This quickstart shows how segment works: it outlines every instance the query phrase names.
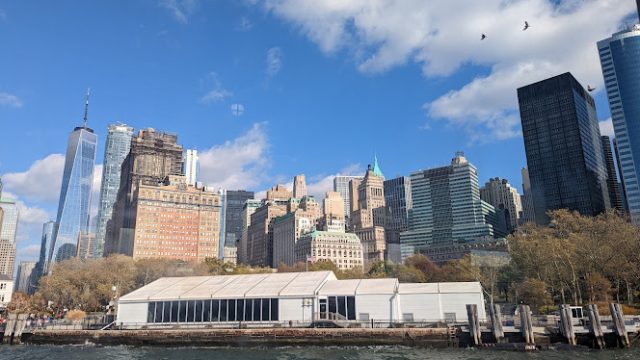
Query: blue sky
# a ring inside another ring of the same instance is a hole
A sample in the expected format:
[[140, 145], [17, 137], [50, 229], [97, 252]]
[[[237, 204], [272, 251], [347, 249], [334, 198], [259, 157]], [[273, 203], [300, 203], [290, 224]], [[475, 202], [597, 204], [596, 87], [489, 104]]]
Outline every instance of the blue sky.
[[[55, 214], [68, 132], [81, 122], [85, 89], [92, 88], [89, 124], [99, 135], [97, 165], [101, 165], [107, 125], [119, 121], [138, 128], [151, 127], [177, 133], [181, 144], [202, 151], [202, 180], [212, 185], [261, 191], [276, 183], [287, 183], [296, 173], [306, 174], [313, 192], [328, 191], [330, 177], [337, 173], [361, 173], [376, 153], [387, 178], [408, 174], [414, 170], [447, 164], [459, 149], [477, 166], [482, 184], [490, 177], [504, 177], [520, 189], [520, 170], [526, 163], [517, 110], [516, 87], [570, 70], [584, 84], [598, 87], [594, 93], [601, 121], [609, 118], [595, 44], [632, 19], [633, 0], [559, 1], [538, 0], [469, 2], [465, 1], [309, 1], [277, 0], [216, 1], [198, 0], [66, 1], [0, 1], [0, 169], [8, 195], [19, 199], [22, 215], [18, 239], [19, 259], [33, 259], [37, 253], [41, 224]], [[239, 117], [230, 110], [235, 103], [245, 109]], [[525, 32], [520, 29], [525, 18], [533, 27]], [[481, 42], [479, 33], [487, 33], [488, 39]], [[605, 121], [603, 130], [612, 131]]]

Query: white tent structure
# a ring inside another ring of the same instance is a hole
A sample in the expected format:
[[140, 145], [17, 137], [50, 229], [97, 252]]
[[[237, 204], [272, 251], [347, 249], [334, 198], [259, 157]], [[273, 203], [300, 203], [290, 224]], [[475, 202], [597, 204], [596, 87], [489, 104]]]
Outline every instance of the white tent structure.
[[295, 324], [307, 324], [317, 320], [334, 320], [338, 322], [373, 322], [386, 323], [413, 322], [432, 323], [445, 321], [452, 322], [466, 322], [466, 304], [477, 304], [480, 321], [486, 318], [482, 288], [478, 282], [411, 284], [400, 284], [397, 279], [366, 279], [338, 280], [331, 271], [310, 272], [161, 278], [120, 298], [118, 302], [117, 323], [125, 327], [155, 326], [159, 327], [176, 325], [236, 327], [242, 324], [246, 326], [269, 326]]

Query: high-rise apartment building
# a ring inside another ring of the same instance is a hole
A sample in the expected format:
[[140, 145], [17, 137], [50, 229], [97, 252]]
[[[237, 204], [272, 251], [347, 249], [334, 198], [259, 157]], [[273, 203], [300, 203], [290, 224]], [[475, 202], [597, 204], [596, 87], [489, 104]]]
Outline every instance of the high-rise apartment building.
[[0, 275], [5, 275], [13, 278], [15, 264], [16, 254], [16, 243], [5, 240], [0, 240]]
[[344, 205], [344, 214], [345, 218], [349, 218], [351, 213], [350, 196], [350, 185], [351, 180], [362, 180], [363, 176], [349, 176], [339, 175], [333, 178], [333, 191], [339, 193], [343, 201]]
[[113, 124], [108, 126], [104, 157], [96, 227], [95, 232], [95, 239], [92, 250], [94, 257], [101, 257], [103, 253], [106, 234], [107, 223], [111, 218], [113, 211], [113, 207], [116, 200], [120, 184], [121, 170], [123, 162], [130, 150], [134, 128], [121, 124]]
[[277, 184], [277, 185], [266, 191], [266, 200], [269, 200], [281, 202], [288, 202], [292, 198], [292, 194], [285, 186], [281, 184]]
[[149, 128], [139, 131], [132, 141], [130, 150], [122, 164], [121, 179], [117, 197], [113, 207], [112, 219], [108, 222], [104, 253], [107, 255], [111, 253], [120, 252], [126, 249], [126, 253], [130, 253], [133, 240], [136, 218], [135, 209], [133, 205], [134, 195], [140, 185], [149, 185], [154, 186], [162, 182], [170, 175], [182, 175], [182, 160], [183, 150], [181, 145], [177, 144], [177, 135], [159, 131]]
[[620, 173], [630, 217], [633, 223], [640, 225], [640, 83], [640, 24], [636, 24], [597, 43], [601, 65], [608, 97], [612, 120], [620, 158]]
[[263, 204], [258, 208], [254, 212], [251, 216], [250, 224], [248, 228], [247, 239], [247, 250], [246, 257], [248, 265], [255, 266], [271, 266], [273, 263], [273, 235], [272, 220], [278, 217], [288, 214], [288, 200], [285, 202], [273, 200], [265, 200]]
[[195, 187], [198, 180], [199, 172], [199, 159], [198, 155], [197, 150], [193, 149], [188, 149], [184, 151], [183, 160], [183, 173], [187, 180], [187, 184]]
[[185, 177], [180, 175], [169, 175], [163, 183], [153, 184], [141, 184], [134, 190], [131, 214], [135, 215], [132, 242], [121, 242], [117, 252], [136, 258], [158, 258], [179, 259], [187, 261], [203, 261], [207, 258], [219, 258], [220, 212], [220, 196], [217, 192], [187, 185]]
[[16, 278], [16, 291], [22, 292], [26, 294], [29, 293], [29, 289], [33, 286], [30, 282], [32, 278], [32, 274], [36, 266], [36, 262], [32, 261], [21, 261], [18, 267], [18, 270]]
[[354, 179], [350, 182], [351, 217], [350, 218], [352, 231], [359, 237], [362, 243], [364, 253], [363, 257], [365, 270], [372, 263], [380, 260], [384, 260], [386, 247], [385, 229], [386, 213], [384, 189], [384, 175], [381, 170], [376, 157], [373, 166], [369, 165], [366, 173], [362, 181]]
[[248, 239], [249, 235], [248, 230], [251, 223], [251, 216], [262, 204], [262, 200], [249, 199], [244, 203], [242, 213], [242, 233], [241, 237], [238, 242], [237, 249], [237, 262], [243, 264], [248, 264]]
[[19, 219], [19, 211], [15, 202], [15, 201], [7, 199], [0, 199], [0, 209], [2, 210], [0, 226], [0, 275], [4, 274], [12, 278], [14, 273], [14, 269], [16, 256], [16, 239], [17, 227]]
[[601, 137], [603, 152], [603, 156], [605, 161], [607, 173], [607, 183], [611, 207], [616, 210], [621, 214], [625, 212], [625, 208], [623, 204], [620, 187], [616, 170], [614, 163], [613, 154], [611, 146], [611, 142], [608, 136], [603, 136]]
[[296, 198], [302, 198], [306, 196], [307, 196], [307, 188], [306, 184], [305, 175], [303, 174], [299, 174], [301, 175], [297, 175], [294, 177], [293, 188], [293, 197]]
[[321, 230], [335, 232], [344, 232], [346, 227], [344, 212], [344, 204], [343, 200], [338, 192], [327, 192], [323, 201], [323, 216], [318, 227]]
[[606, 182], [607, 176], [594, 100], [570, 73], [565, 73], [518, 89], [519, 106], [536, 222], [540, 224], [546, 224], [550, 221], [546, 212], [557, 209], [568, 209], [586, 215], [597, 215], [610, 207], [609, 193]]
[[274, 219], [272, 224], [273, 240], [273, 262], [272, 267], [276, 268], [281, 264], [292, 265], [296, 262], [295, 247], [298, 240], [301, 236], [315, 230], [316, 220], [313, 216], [302, 209], [299, 209], [295, 211]]
[[409, 230], [400, 234], [402, 259], [433, 246], [451, 245], [472, 242], [476, 240], [494, 237], [493, 226], [487, 223], [487, 212], [491, 207], [480, 199], [477, 169], [464, 156], [463, 152], [458, 152], [449, 166], [417, 171], [410, 175], [411, 185], [412, 208], [409, 212]]
[[521, 197], [517, 190], [509, 184], [508, 179], [492, 178], [480, 189], [480, 195], [481, 199], [494, 207], [497, 213], [501, 213], [501, 210], [504, 210], [508, 219], [506, 226], [507, 233], [513, 231], [518, 225], [520, 216], [522, 212], [522, 208]]
[[0, 199], [0, 209], [2, 209], [2, 222], [0, 228], [0, 240], [4, 240], [15, 244], [16, 239], [17, 227], [19, 220], [19, 212], [16, 204], [14, 200], [8, 199]]
[[69, 136], [65, 159], [65, 163], [60, 194], [52, 247], [53, 251], [48, 261], [62, 261], [74, 256], [76, 252], [75, 246], [80, 232], [89, 232], [89, 220], [90, 204], [97, 144], [97, 135], [87, 125], [88, 97], [85, 106], [84, 124], [73, 129]]

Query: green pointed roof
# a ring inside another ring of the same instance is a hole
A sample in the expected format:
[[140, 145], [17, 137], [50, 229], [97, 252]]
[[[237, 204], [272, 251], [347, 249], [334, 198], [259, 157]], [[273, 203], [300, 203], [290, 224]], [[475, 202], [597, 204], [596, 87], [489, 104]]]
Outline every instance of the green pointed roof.
[[374, 175], [382, 177], [384, 177], [384, 175], [378, 163], [377, 155], [376, 157], [374, 154], [374, 163], [372, 171], [373, 171]]

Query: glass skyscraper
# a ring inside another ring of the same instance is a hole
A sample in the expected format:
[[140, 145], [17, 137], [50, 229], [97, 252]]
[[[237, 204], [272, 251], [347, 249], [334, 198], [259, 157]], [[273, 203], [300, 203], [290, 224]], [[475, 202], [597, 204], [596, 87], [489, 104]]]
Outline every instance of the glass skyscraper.
[[0, 240], [4, 240], [12, 243], [16, 243], [16, 238], [17, 228], [19, 217], [19, 212], [15, 201], [8, 199], [0, 199], [0, 207], [3, 211], [2, 223], [0, 227]]
[[93, 181], [93, 176], [96, 153], [97, 137], [93, 130], [87, 127], [85, 118], [85, 125], [75, 128], [69, 136], [58, 209], [52, 249], [48, 259], [49, 265], [47, 269], [51, 269], [50, 264], [55, 258], [56, 262], [65, 260], [75, 255], [75, 248], [80, 232], [88, 232], [89, 222], [90, 201]]
[[477, 169], [469, 162], [460, 151], [448, 166], [418, 171], [410, 174], [412, 207], [409, 211], [409, 230], [400, 234], [402, 259], [431, 246], [436, 246], [465, 243], [480, 239], [493, 238], [494, 234], [493, 226], [487, 222], [487, 212], [494, 211], [492, 206], [483, 202], [480, 198]]
[[610, 38], [597, 42], [602, 70], [606, 87], [620, 161], [620, 171], [628, 208], [631, 219], [635, 224], [640, 224], [640, 84], [640, 25], [636, 25], [630, 28], [612, 35]]
[[548, 224], [547, 210], [568, 209], [586, 215], [597, 215], [610, 207], [607, 183], [607, 175], [594, 100], [569, 72], [517, 89], [523, 135], [536, 222], [540, 224]]
[[98, 210], [96, 228], [96, 233], [93, 252], [93, 256], [97, 258], [102, 257], [103, 253], [107, 222], [111, 219], [114, 204], [116, 200], [120, 184], [121, 170], [122, 164], [130, 150], [133, 133], [134, 129], [123, 124], [109, 125], [105, 146], [99, 205]]

